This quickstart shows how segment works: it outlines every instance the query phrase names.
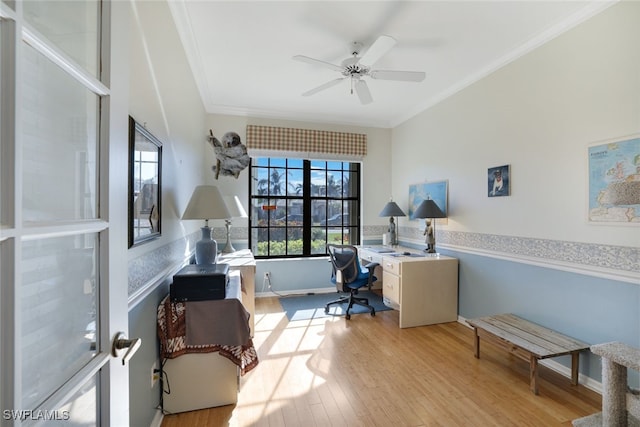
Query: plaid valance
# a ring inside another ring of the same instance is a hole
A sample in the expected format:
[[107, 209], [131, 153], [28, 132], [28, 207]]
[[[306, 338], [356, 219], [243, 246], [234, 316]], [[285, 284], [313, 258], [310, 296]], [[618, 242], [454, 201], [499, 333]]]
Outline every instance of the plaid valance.
[[311, 157], [324, 154], [333, 158], [339, 156], [347, 158], [363, 158], [367, 151], [367, 134], [362, 134], [304, 129], [247, 125], [246, 134], [246, 143], [248, 151], [270, 152], [290, 152], [306, 153]]

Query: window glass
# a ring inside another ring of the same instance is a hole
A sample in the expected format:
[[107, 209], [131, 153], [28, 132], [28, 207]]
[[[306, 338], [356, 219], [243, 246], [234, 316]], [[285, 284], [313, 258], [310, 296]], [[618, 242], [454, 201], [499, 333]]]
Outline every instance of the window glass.
[[302, 169], [303, 167], [303, 160], [301, 159], [287, 159], [287, 165], [290, 169], [293, 168], [297, 168]]
[[304, 186], [303, 169], [289, 169], [287, 183], [287, 194], [294, 196], [301, 196], [304, 190]]
[[282, 195], [285, 193], [286, 185], [286, 176], [285, 169], [270, 168], [269, 172], [268, 185], [268, 194], [273, 196]]
[[98, 69], [98, 27], [99, 0], [85, 0], [81, 1], [63, 0], [54, 1], [46, 0], [30, 0], [22, 2], [25, 20], [52, 43], [92, 75], [97, 77]]
[[25, 222], [91, 219], [97, 218], [97, 161], [98, 97], [28, 45], [24, 44], [22, 116], [23, 184], [23, 217]]
[[[359, 164], [346, 162], [290, 159], [252, 159], [251, 176], [250, 246], [257, 258], [273, 257], [326, 255], [326, 243], [339, 243], [358, 244], [360, 239], [359, 228], [360, 197], [359, 192]], [[287, 193], [281, 190], [286, 187]]]
[[13, 10], [15, 10], [15, 0], [2, 0], [3, 3], [7, 5]]
[[24, 409], [33, 409], [68, 380], [96, 354], [96, 322], [98, 318], [98, 299], [96, 271], [97, 263], [97, 233], [44, 239], [24, 240], [22, 252], [22, 285], [20, 291], [20, 337], [22, 360], [22, 401]]

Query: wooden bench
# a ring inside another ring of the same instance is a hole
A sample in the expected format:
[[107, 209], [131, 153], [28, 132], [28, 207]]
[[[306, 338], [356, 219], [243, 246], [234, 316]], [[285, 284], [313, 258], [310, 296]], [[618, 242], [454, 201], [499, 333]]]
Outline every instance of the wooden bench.
[[474, 329], [474, 351], [476, 359], [480, 357], [480, 338], [487, 339], [491, 342], [519, 357], [530, 362], [530, 389], [534, 394], [538, 395], [538, 360], [565, 355], [572, 355], [572, 376], [571, 380], [573, 385], [578, 385], [579, 353], [590, 348], [588, 344], [574, 339], [511, 314], [500, 314], [481, 318], [466, 320]]

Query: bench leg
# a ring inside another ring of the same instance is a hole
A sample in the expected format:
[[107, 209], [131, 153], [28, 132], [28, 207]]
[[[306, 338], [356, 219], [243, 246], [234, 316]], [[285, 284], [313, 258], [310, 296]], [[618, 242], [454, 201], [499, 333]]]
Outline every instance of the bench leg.
[[572, 377], [571, 381], [572, 385], [578, 385], [579, 371], [579, 353], [577, 352], [573, 352], [572, 354], [571, 352], [572, 360]]
[[538, 359], [534, 356], [530, 354], [530, 390], [536, 395], [538, 395]]
[[474, 328], [474, 354], [475, 358], [479, 358], [480, 356], [480, 338], [478, 334], [478, 329], [476, 328]]

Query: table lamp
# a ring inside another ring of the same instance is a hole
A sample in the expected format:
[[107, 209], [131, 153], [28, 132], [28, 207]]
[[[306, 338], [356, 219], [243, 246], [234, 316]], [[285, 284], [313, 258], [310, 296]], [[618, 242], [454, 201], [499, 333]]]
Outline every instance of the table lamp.
[[208, 220], [213, 219], [226, 219], [231, 217], [231, 213], [227, 207], [222, 195], [216, 186], [203, 185], [196, 187], [187, 206], [182, 217], [183, 220], [198, 219], [205, 219], [205, 226], [201, 228], [202, 232], [202, 239], [196, 243], [195, 255], [196, 259], [196, 264], [216, 264], [217, 256], [217, 242], [211, 238], [211, 229], [208, 225]]
[[406, 216], [405, 214], [396, 203], [390, 200], [384, 207], [378, 216], [383, 217], [387, 216], [390, 217], [389, 222], [390, 244], [393, 246], [398, 245], [396, 229], [396, 225], [394, 221], [394, 216]]
[[427, 236], [427, 247], [426, 251], [429, 253], [435, 253], [435, 218], [446, 218], [446, 216], [436, 203], [432, 199], [428, 199], [422, 201], [415, 211], [413, 217], [414, 218], [426, 218], [431, 219], [433, 226], [432, 230], [429, 230], [429, 224], [424, 232]]
[[225, 219], [227, 238], [227, 242], [224, 249], [223, 249], [222, 253], [232, 253], [236, 251], [232, 244], [231, 239], [230, 233], [232, 221], [233, 218], [247, 218], [248, 216], [241, 203], [237, 196], [224, 196], [225, 202], [230, 213], [229, 217]]

